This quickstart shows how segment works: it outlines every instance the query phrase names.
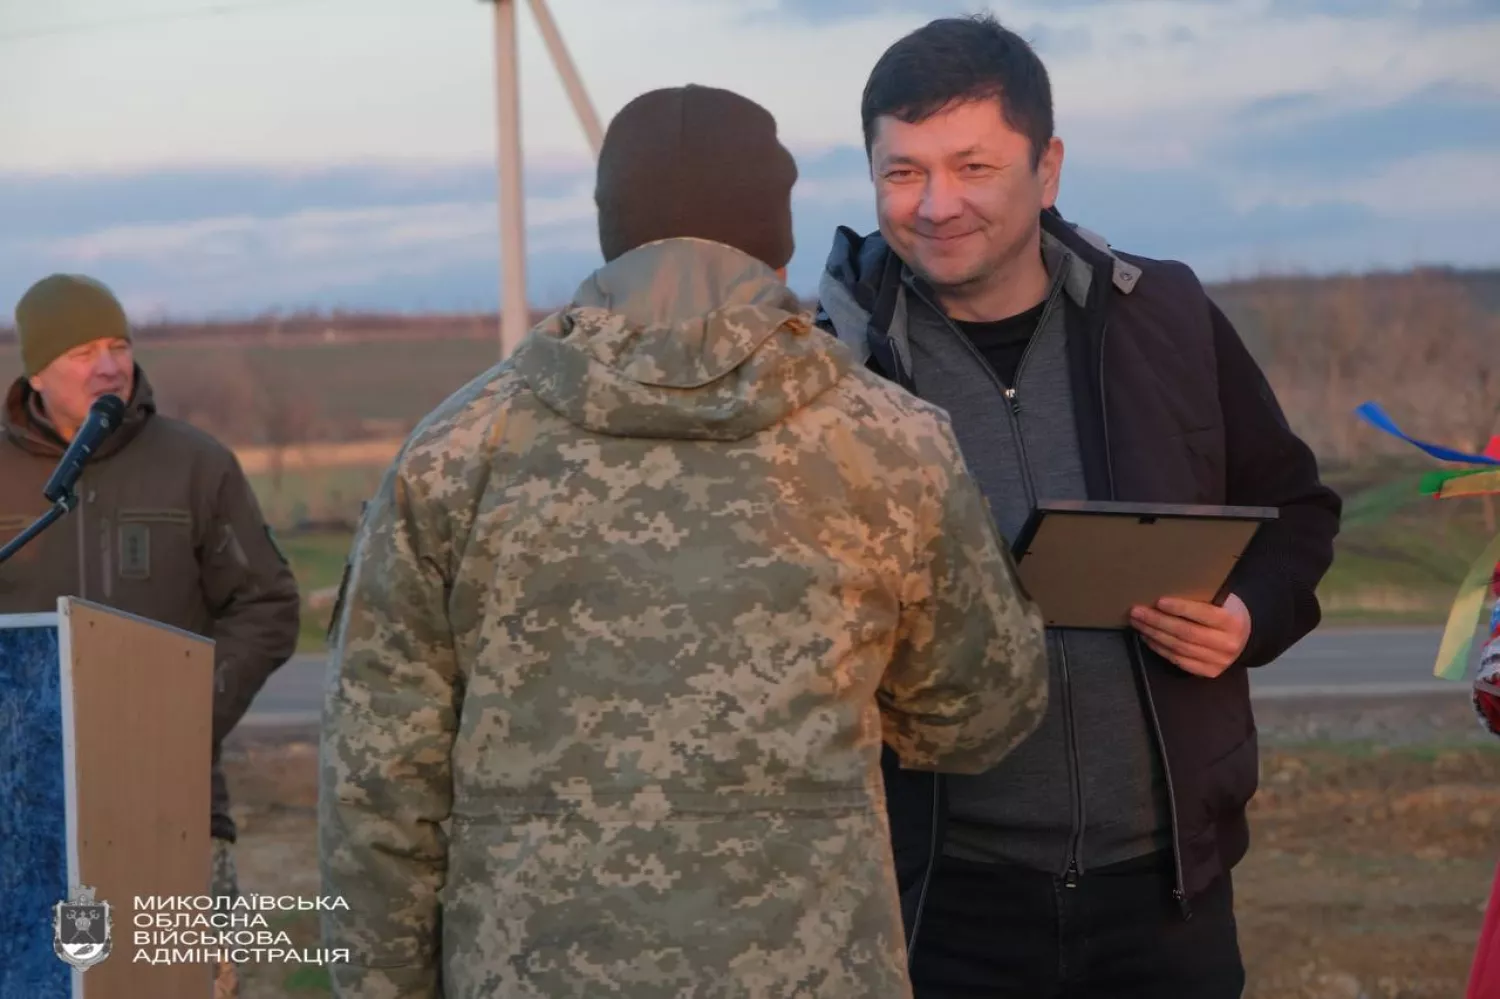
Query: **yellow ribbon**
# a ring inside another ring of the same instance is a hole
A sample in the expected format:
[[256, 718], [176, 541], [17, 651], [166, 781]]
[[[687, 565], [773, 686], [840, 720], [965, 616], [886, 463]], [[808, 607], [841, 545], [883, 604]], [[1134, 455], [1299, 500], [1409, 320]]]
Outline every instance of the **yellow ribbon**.
[[1434, 675], [1443, 679], [1460, 680], [1466, 676], [1472, 644], [1485, 606], [1491, 578], [1500, 559], [1500, 534], [1497, 534], [1466, 573], [1450, 611], [1434, 667]]
[[1440, 484], [1435, 498], [1444, 499], [1485, 495], [1500, 492], [1500, 471], [1487, 471], [1450, 479]]

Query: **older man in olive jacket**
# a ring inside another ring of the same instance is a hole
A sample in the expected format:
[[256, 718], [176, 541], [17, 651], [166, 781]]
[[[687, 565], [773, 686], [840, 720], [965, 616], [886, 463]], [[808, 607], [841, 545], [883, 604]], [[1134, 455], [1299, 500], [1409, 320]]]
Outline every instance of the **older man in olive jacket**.
[[[0, 568], [0, 614], [51, 611], [63, 595], [85, 599], [214, 639], [215, 655], [211, 824], [215, 894], [227, 900], [238, 892], [230, 847], [237, 836], [219, 758], [221, 741], [234, 728], [265, 681], [296, 649], [300, 610], [298, 588], [232, 452], [209, 435], [181, 421], [158, 414], [151, 385], [133, 357], [133, 336], [122, 306], [106, 286], [85, 276], [58, 274], [40, 280], [20, 299], [15, 315], [25, 373], [11, 386], [4, 406], [0, 453], [0, 544], [11, 539], [49, 508], [42, 488], [97, 398], [112, 393], [127, 403], [125, 419], [94, 453], [77, 483], [77, 507]], [[234, 966], [225, 962], [218, 971], [218, 996], [236, 995]]]

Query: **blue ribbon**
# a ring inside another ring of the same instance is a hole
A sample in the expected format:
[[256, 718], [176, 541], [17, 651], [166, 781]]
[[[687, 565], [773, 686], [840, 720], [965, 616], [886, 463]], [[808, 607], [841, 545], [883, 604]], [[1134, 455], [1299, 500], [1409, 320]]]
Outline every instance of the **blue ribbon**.
[[1500, 460], [1483, 455], [1466, 453], [1413, 438], [1403, 432], [1378, 404], [1367, 401], [1356, 409], [1356, 414], [1377, 428], [1393, 436], [1412, 444], [1433, 457], [1446, 461], [1493, 466], [1500, 466]]

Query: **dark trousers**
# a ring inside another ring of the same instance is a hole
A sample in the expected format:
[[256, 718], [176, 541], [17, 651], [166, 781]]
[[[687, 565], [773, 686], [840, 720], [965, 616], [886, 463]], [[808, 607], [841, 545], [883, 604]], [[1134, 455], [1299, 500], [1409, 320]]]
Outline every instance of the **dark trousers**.
[[1069, 889], [1058, 876], [1030, 869], [942, 859], [931, 884], [916, 943], [912, 971], [915, 999], [1206, 999], [1239, 999], [1246, 984], [1233, 912], [1233, 887], [1228, 874], [1192, 900], [1192, 919], [1185, 921], [1171, 893], [1173, 878], [1169, 859], [1158, 856], [1088, 873]]

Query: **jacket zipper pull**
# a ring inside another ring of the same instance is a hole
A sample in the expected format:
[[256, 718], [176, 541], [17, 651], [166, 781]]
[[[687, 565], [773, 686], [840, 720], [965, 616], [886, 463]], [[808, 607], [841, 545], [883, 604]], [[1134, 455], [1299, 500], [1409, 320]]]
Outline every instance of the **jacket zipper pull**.
[[1076, 889], [1078, 882], [1078, 875], [1076, 859], [1070, 859], [1069, 866], [1065, 876], [1064, 886], [1069, 889]]
[[1017, 392], [1014, 387], [1009, 387], [1004, 390], [1004, 396], [1010, 403], [1013, 414], [1019, 416], [1021, 411]]

